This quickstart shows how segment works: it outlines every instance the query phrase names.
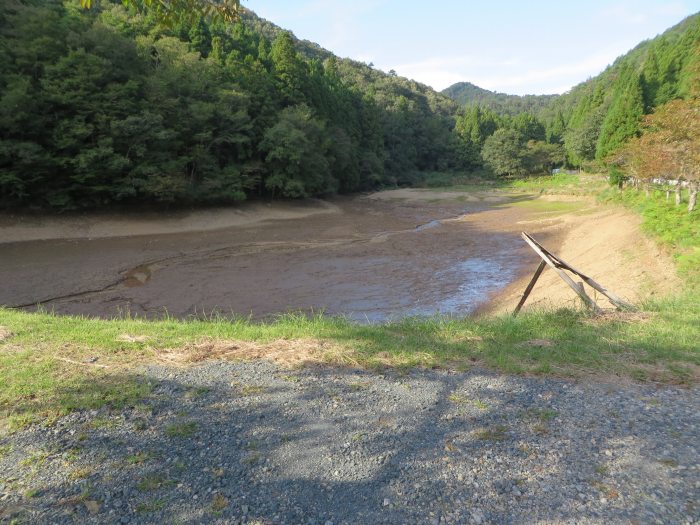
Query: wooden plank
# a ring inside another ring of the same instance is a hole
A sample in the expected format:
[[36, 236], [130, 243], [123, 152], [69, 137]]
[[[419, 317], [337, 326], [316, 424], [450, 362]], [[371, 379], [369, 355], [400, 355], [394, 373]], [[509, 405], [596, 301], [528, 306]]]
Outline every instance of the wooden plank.
[[637, 310], [632, 304], [628, 303], [602, 286], [591, 278], [578, 272], [573, 272], [580, 276], [589, 286], [601, 293], [609, 299], [611, 303], [619, 309], [624, 310]]
[[577, 285], [552, 259], [539, 245], [535, 240], [530, 237], [527, 233], [523, 232], [522, 237], [538, 255], [542, 258], [544, 262], [557, 272], [560, 277], [584, 302], [591, 309], [596, 312], [600, 311], [595, 302], [586, 294], [584, 290]]
[[579, 276], [584, 282], [608, 298], [613, 305], [622, 310], [636, 310], [636, 308], [619, 297], [588, 276], [577, 270], [570, 265], [547, 250], [538, 243], [532, 237], [528, 235], [528, 238], [536, 244], [560, 266]]
[[515, 309], [513, 313], [513, 317], [517, 315], [521, 309], [532, 290], [535, 284], [540, 276], [546, 265], [545, 261], [543, 259], [539, 265], [534, 274], [531, 280], [524, 291], [523, 295]]

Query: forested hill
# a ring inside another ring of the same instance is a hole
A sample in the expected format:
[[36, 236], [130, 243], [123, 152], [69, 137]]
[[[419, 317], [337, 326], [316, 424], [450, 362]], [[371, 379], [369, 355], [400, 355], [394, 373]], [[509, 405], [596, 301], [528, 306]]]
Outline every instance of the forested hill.
[[408, 181], [416, 171], [460, 169], [459, 138], [454, 132], [456, 103], [414, 81], [382, 73], [365, 64], [339, 58], [247, 12], [242, 21], [231, 26], [202, 20], [165, 29], [151, 18], [127, 12], [119, 1], [104, 1], [91, 11], [80, 10], [78, 1], [5, 0], [0, 9], [0, 206], [50, 207], [66, 209], [124, 203], [182, 202], [228, 202], [253, 197], [302, 197], [370, 189]]
[[420, 171], [481, 170], [498, 175], [540, 174], [564, 163], [576, 166], [605, 162], [612, 152], [640, 133], [641, 116], [674, 99], [687, 97], [700, 76], [700, 15], [692, 16], [657, 38], [642, 43], [595, 78], [581, 84], [562, 96], [520, 98], [488, 92], [467, 84], [463, 89], [494, 109], [474, 104], [464, 109], [448, 97], [414, 81], [379, 71], [369, 65], [339, 57], [248, 12], [234, 25], [200, 19], [165, 28], [154, 19], [127, 11], [120, 0], [101, 0], [93, 10], [82, 10], [77, 0], [5, 0], [0, 3], [0, 207], [71, 209], [119, 204], [188, 203], [224, 203], [251, 198], [295, 198], [366, 190], [412, 182]]
[[473, 115], [471, 129], [478, 129], [476, 147], [485, 142], [485, 137], [495, 130], [492, 121], [518, 113], [517, 119], [533, 119], [544, 127], [544, 135], [550, 144], [562, 143], [565, 148], [567, 163], [574, 166], [600, 164], [627, 141], [640, 133], [642, 117], [676, 98], [688, 98], [693, 82], [697, 82], [700, 68], [700, 13], [687, 18], [657, 37], [641, 43], [629, 52], [620, 57], [600, 74], [576, 86], [561, 96], [528, 96], [522, 97], [491, 92], [469, 83], [458, 83], [442, 92], [466, 106], [467, 115]]
[[508, 115], [513, 116], [525, 112], [536, 114], [560, 95], [527, 95], [523, 96], [513, 95], [487, 90], [468, 82], [459, 82], [448, 87], [441, 92], [461, 105], [477, 104], [491, 110], [500, 115]]
[[[286, 30], [259, 16], [253, 11], [241, 6], [241, 18], [244, 24], [269, 41], [274, 41], [279, 34]], [[322, 61], [331, 58], [340, 59], [330, 51], [311, 41], [299, 38], [291, 32], [290, 35], [298, 52], [307, 59], [317, 59]]]
[[698, 82], [700, 62], [700, 12], [687, 18], [657, 37], [642, 43], [618, 59], [599, 75], [574, 87], [569, 93], [555, 99], [540, 115], [552, 127], [562, 130], [568, 157], [571, 163], [579, 165], [603, 160], [611, 153], [623, 145], [625, 141], [639, 134], [641, 117], [676, 98], [688, 98], [694, 85]]

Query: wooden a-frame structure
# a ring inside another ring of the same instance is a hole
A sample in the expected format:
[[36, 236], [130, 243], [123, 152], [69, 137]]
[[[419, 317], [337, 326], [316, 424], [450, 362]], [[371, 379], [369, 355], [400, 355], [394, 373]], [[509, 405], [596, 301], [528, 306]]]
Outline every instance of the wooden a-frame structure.
[[588, 276], [577, 270], [550, 252], [541, 245], [530, 235], [522, 231], [522, 237], [535, 252], [539, 255], [542, 260], [525, 290], [512, 315], [517, 315], [531, 292], [545, 267], [548, 266], [555, 270], [558, 274], [572, 289], [583, 301], [585, 305], [592, 309], [596, 313], [601, 312], [595, 301], [585, 292], [582, 282], [576, 282], [565, 272], [567, 271], [579, 277], [592, 288], [607, 297], [614, 306], [621, 310], [635, 310], [635, 307], [614, 294]]

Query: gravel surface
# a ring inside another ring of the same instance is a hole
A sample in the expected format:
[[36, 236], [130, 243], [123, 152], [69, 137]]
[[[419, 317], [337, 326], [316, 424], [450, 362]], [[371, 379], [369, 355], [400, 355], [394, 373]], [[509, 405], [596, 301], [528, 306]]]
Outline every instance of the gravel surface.
[[121, 412], [104, 409], [74, 413], [47, 427], [32, 427], [0, 440], [0, 522], [133, 524], [150, 523], [366, 524], [385, 523], [442, 524], [601, 523], [663, 524], [700, 522], [700, 389], [621, 386], [507, 376], [484, 372], [411, 371], [406, 375], [320, 368], [289, 371], [265, 362], [215, 363], [184, 369], [155, 366], [144, 370], [144, 377], [154, 384], [154, 394], [139, 405]]

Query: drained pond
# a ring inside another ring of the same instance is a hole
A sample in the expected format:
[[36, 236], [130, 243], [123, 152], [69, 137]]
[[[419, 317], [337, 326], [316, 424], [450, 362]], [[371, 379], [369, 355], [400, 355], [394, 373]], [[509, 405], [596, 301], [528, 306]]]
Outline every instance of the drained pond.
[[473, 312], [523, 271], [525, 250], [519, 238], [517, 222], [524, 210], [508, 207], [514, 196], [476, 195], [464, 196], [419, 190], [398, 191], [300, 204], [247, 205], [236, 211], [179, 212], [116, 220], [104, 215], [53, 219], [4, 218], [3, 231], [0, 304], [32, 309], [38, 306], [58, 313], [110, 317], [125, 314], [149, 317], [167, 315], [182, 317], [219, 314], [262, 318], [289, 311], [323, 312], [365, 322], [378, 322], [407, 316], [443, 314], [462, 316]]

